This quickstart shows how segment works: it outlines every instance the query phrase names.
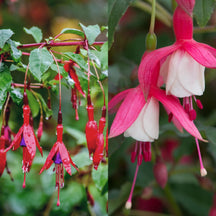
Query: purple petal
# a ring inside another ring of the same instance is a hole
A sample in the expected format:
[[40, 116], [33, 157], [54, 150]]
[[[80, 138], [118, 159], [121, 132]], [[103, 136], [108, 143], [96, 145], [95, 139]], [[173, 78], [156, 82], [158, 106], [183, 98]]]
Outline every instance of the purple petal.
[[58, 152], [54, 155], [53, 160], [55, 164], [61, 164], [62, 162], [61, 157], [59, 152]]

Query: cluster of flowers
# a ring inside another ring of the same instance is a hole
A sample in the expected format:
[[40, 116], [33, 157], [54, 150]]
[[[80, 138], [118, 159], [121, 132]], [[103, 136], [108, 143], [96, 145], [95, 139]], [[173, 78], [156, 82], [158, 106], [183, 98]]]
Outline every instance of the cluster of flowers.
[[[216, 68], [216, 50], [205, 44], [196, 42], [193, 38], [193, 21], [192, 14], [195, 3], [195, 0], [177, 0], [178, 5], [173, 16], [173, 24], [176, 41], [173, 45], [152, 51], [145, 52], [142, 58], [138, 71], [139, 85], [135, 88], [129, 89], [122, 92], [115, 96], [109, 103], [109, 109], [111, 109], [124, 99], [119, 109], [111, 126], [109, 137], [111, 138], [119, 135], [123, 133], [127, 137], [133, 137], [136, 141], [135, 149], [131, 155], [131, 161], [135, 162], [136, 155], [138, 157], [137, 162], [137, 168], [135, 174], [134, 180], [129, 198], [126, 204], [126, 208], [131, 208], [131, 204], [132, 195], [138, 169], [143, 159], [146, 161], [151, 161], [151, 143], [159, 137], [159, 101], [163, 105], [169, 116], [169, 121], [172, 121], [179, 131], [183, 132], [183, 128], [195, 138], [200, 162], [200, 170], [201, 176], [205, 176], [207, 172], [203, 165], [198, 140], [206, 142], [202, 137], [194, 123], [196, 116], [196, 112], [193, 107], [194, 101], [201, 110], [203, 107], [202, 102], [195, 97], [202, 95], [205, 89], [204, 74], [205, 67], [212, 68]], [[166, 89], [160, 88], [165, 84]], [[161, 186], [165, 186], [164, 181]]]
[[[3, 173], [6, 166], [7, 169], [6, 154], [10, 149], [15, 150], [22, 146], [23, 153], [22, 168], [24, 175], [23, 188], [26, 188], [26, 174], [30, 171], [36, 152], [36, 146], [43, 157], [42, 149], [39, 142], [43, 132], [43, 117], [40, 121], [37, 136], [35, 135], [33, 127], [33, 121], [26, 91], [26, 84], [24, 84], [23, 107], [23, 124], [16, 135], [13, 133], [8, 125], [10, 111], [7, 102], [5, 105], [5, 120], [1, 129], [0, 146], [0, 177]], [[54, 170], [56, 173], [56, 187], [58, 190], [58, 195], [57, 206], [60, 206], [59, 194], [60, 188], [64, 187], [64, 168], [69, 175], [72, 175], [71, 164], [79, 172], [78, 168], [72, 160], [68, 151], [63, 142], [63, 132], [62, 117], [61, 106], [59, 106], [58, 119], [56, 131], [57, 131], [57, 140], [53, 146], [43, 166], [40, 171], [40, 175], [45, 169], [49, 169], [54, 162], [55, 166]], [[99, 122], [99, 128], [97, 128], [97, 124], [94, 120], [94, 110], [90, 96], [90, 89], [88, 92], [88, 102], [87, 109], [89, 120], [86, 126], [86, 136], [89, 155], [94, 154], [93, 161], [95, 170], [103, 158], [104, 148], [104, 137], [103, 133], [106, 122], [106, 106], [103, 105], [102, 116]], [[78, 95], [77, 91], [86, 97], [84, 92], [81, 86], [74, 66], [79, 66], [71, 60], [69, 63], [65, 63], [64, 68], [70, 77], [75, 83], [72, 89], [72, 94], [71, 98], [72, 106], [75, 110], [76, 114], [76, 120], [78, 120]], [[56, 81], [62, 78], [59, 73], [55, 78]], [[48, 107], [51, 108], [50, 98], [48, 98]], [[14, 136], [13, 141], [10, 135]]]

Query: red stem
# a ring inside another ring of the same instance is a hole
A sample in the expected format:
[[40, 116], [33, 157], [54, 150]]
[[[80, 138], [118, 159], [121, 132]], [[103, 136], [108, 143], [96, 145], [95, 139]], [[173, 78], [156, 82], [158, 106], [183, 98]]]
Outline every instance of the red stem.
[[[86, 44], [86, 42], [84, 41], [78, 41], [74, 42], [54, 42], [48, 43], [44, 42], [40, 43], [26, 44], [21, 45], [16, 48], [20, 49], [34, 47], [41, 47], [39, 46], [48, 47], [64, 46], [85, 46]], [[103, 42], [96, 42], [91, 45], [102, 45], [105, 43]]]

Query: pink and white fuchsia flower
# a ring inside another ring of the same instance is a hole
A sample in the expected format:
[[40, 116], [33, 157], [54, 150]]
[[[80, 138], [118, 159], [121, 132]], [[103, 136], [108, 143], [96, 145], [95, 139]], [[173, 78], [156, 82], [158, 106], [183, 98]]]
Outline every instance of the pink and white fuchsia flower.
[[171, 95], [166, 95], [165, 91], [162, 90], [156, 87], [151, 86], [148, 98], [146, 103], [141, 85], [138, 87], [126, 90], [122, 92], [117, 95], [110, 101], [108, 106], [110, 110], [121, 101], [124, 99], [116, 115], [112, 125], [111, 125], [109, 137], [110, 138], [117, 136], [123, 133], [126, 136], [130, 136], [137, 141], [135, 149], [132, 153], [131, 157], [131, 161], [134, 162], [137, 156], [137, 165], [132, 186], [129, 198], [126, 204], [126, 208], [131, 208], [132, 203], [131, 202], [136, 179], [139, 167], [141, 165], [143, 158], [146, 162], [151, 160], [151, 142], [158, 138], [159, 130], [159, 102], [161, 102], [167, 111], [168, 109], [173, 115], [173, 116], [180, 126], [186, 130], [193, 136], [197, 139], [204, 141], [201, 136], [198, 130], [187, 114], [177, 98]]
[[[204, 73], [205, 67], [212, 68], [216, 68], [216, 49], [205, 44], [196, 42], [193, 38], [193, 25], [192, 12], [195, 4], [195, 0], [189, 0], [185, 1], [181, 0], [177, 0], [178, 6], [175, 11], [173, 17], [173, 24], [176, 41], [173, 45], [153, 51], [143, 58], [139, 67], [138, 74], [139, 81], [141, 86], [142, 86], [146, 99], [150, 91], [151, 85], [160, 86], [165, 82], [166, 88], [166, 94], [175, 96], [183, 99], [183, 106], [191, 121], [196, 120], [196, 112], [193, 107], [193, 99], [201, 110], [203, 107], [200, 101], [194, 95], [202, 95], [205, 88]], [[198, 141], [195, 137], [200, 162], [201, 174], [204, 177], [207, 173], [203, 166]]]

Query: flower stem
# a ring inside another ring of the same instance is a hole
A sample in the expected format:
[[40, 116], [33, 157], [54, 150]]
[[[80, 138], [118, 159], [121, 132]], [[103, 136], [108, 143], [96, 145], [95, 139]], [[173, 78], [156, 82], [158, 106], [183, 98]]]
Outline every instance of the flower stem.
[[59, 78], [59, 111], [61, 111], [61, 76], [59, 66], [57, 60], [51, 50], [50, 51], [51, 55], [52, 55], [57, 67]]
[[[172, 25], [172, 16], [160, 5], [158, 4], [156, 4], [156, 10], [157, 8], [156, 15], [155, 13], [157, 19], [159, 20], [164, 24], [169, 27], [173, 26]], [[151, 14], [152, 10], [152, 7], [147, 3], [143, 2], [139, 0], [134, 1], [131, 5], [132, 5], [132, 6], [140, 9]], [[164, 9], [162, 10], [161, 10], [162, 8]]]
[[178, 216], [182, 216], [182, 213], [172, 194], [171, 190], [168, 184], [167, 184], [165, 188], [164, 187], [164, 192], [168, 201], [169, 205], [169, 207], [173, 215]]
[[99, 77], [95, 64], [93, 61], [91, 61], [93, 65], [95, 71], [98, 81], [99, 84], [103, 94], [104, 102], [104, 107], [105, 105], [105, 92], [102, 84]]
[[[85, 41], [77, 41], [73, 42], [54, 42], [48, 43], [44, 42], [40, 43], [26, 44], [21, 45], [16, 48], [20, 49], [28, 48], [37, 47], [50, 47], [65, 46], [83, 46], [85, 45]], [[106, 42], [96, 42], [91, 45], [102, 45]]]
[[4, 107], [2, 121], [2, 127], [5, 123], [5, 115], [6, 111], [10, 98], [10, 94], [8, 93], [6, 101]]
[[151, 15], [151, 19], [149, 31], [152, 35], [154, 32], [155, 21], [156, 9], [156, 0], [152, 0], [152, 8]]
[[24, 92], [26, 92], [27, 82], [27, 75], [29, 67], [29, 64], [28, 64], [26, 69], [24, 83]]

